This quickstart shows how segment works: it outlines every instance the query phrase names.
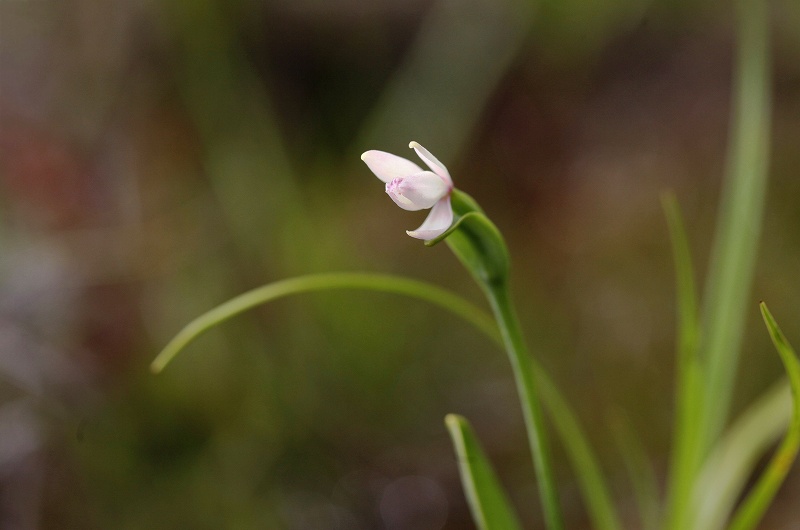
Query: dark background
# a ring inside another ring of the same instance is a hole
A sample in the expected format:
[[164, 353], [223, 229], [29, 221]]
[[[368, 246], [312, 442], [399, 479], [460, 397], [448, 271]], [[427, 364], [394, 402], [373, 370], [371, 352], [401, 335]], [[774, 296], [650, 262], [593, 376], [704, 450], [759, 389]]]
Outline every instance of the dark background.
[[[472, 528], [442, 417], [454, 411], [470, 418], [529, 528], [541, 521], [520, 412], [505, 355], [476, 331], [438, 309], [391, 295], [346, 292], [300, 295], [241, 316], [198, 340], [158, 377], [146, 368], [161, 347], [191, 318], [249, 288], [302, 273], [353, 270], [395, 273], [440, 284], [482, 305], [480, 292], [444, 245], [430, 249], [403, 234], [425, 217], [395, 208], [358, 156], [369, 148], [415, 158], [407, 143], [416, 139], [447, 164], [457, 186], [476, 197], [505, 235], [512, 253], [514, 294], [531, 348], [558, 381], [588, 430], [630, 528], [637, 524], [631, 487], [610, 425], [622, 419], [637, 433], [663, 483], [668, 453], [673, 398], [674, 298], [672, 263], [659, 196], [674, 189], [684, 209], [700, 280], [705, 275], [727, 142], [734, 41], [733, 10], [727, 2], [619, 0], [608, 1], [378, 0], [164, 0], [0, 0], [0, 524], [1, 528], [116, 529], [167, 528], [413, 529]], [[790, 339], [800, 345], [800, 179], [800, 3], [772, 1], [774, 118], [768, 203], [735, 405], [740, 410], [783, 373], [760, 319], [757, 302], [765, 299]], [[800, 474], [792, 472], [762, 528], [790, 528], [799, 518]], [[558, 480], [569, 528], [589, 527], [572, 471], [556, 448]]]

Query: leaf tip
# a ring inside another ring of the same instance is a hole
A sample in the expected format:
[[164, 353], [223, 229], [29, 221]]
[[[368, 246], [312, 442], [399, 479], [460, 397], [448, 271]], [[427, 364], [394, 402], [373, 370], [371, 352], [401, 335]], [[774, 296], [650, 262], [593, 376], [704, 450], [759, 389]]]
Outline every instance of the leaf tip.
[[169, 358], [165, 357], [163, 350], [149, 365], [149, 369], [152, 374], [156, 375], [160, 374], [169, 362]]
[[465, 422], [465, 418], [457, 414], [450, 413], [445, 416], [444, 421], [445, 425], [450, 429], [463, 426]]

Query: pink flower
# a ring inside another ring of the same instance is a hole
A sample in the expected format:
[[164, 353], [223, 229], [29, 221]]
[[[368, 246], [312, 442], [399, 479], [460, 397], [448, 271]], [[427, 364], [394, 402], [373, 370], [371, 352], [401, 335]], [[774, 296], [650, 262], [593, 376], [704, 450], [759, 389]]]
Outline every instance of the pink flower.
[[453, 213], [450, 202], [450, 195], [453, 189], [452, 180], [446, 167], [420, 144], [412, 141], [409, 145], [431, 170], [426, 172], [416, 164], [406, 159], [383, 151], [371, 150], [362, 154], [361, 158], [375, 175], [386, 184], [386, 192], [397, 205], [406, 210], [414, 211], [431, 208], [430, 213], [420, 227], [412, 231], [407, 231], [408, 235], [418, 239], [431, 240], [445, 232], [453, 222]]

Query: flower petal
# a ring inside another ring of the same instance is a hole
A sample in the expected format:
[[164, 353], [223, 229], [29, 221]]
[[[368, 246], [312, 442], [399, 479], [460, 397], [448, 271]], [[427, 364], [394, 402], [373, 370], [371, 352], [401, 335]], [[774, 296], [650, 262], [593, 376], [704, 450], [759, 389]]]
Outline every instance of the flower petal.
[[452, 179], [446, 167], [434, 156], [426, 149], [418, 143], [412, 140], [409, 145], [426, 164], [434, 172], [444, 179], [449, 186], [452, 186]]
[[416, 174], [394, 179], [386, 184], [386, 192], [398, 206], [406, 210], [413, 211], [431, 208], [449, 193], [450, 189], [441, 177], [430, 171], [426, 171]]
[[422, 172], [424, 170], [413, 162], [404, 158], [386, 152], [375, 150], [371, 150], [362, 154], [361, 158], [368, 166], [371, 171], [381, 180], [387, 183], [396, 178], [403, 177]]
[[409, 236], [419, 239], [428, 240], [433, 239], [445, 232], [451, 226], [453, 219], [453, 213], [450, 202], [450, 196], [448, 195], [435, 204], [427, 217], [421, 226], [413, 231], [406, 231]]

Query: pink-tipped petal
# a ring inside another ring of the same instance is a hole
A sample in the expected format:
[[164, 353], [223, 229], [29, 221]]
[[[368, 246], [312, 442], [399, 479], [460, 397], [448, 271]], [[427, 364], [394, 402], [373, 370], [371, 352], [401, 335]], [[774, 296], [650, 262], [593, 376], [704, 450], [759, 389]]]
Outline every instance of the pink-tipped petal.
[[387, 183], [396, 178], [403, 177], [422, 172], [424, 170], [413, 162], [404, 158], [386, 152], [375, 150], [371, 150], [362, 154], [361, 158], [367, 165], [372, 172], [381, 180]]
[[414, 141], [409, 143], [409, 147], [413, 148], [419, 157], [428, 165], [430, 169], [442, 178], [450, 186], [452, 186], [452, 179], [446, 167], [434, 156], [426, 149], [418, 143]]
[[449, 188], [444, 182], [442, 178], [429, 170], [412, 175], [394, 179], [386, 184], [386, 192], [398, 206], [406, 210], [413, 211], [431, 208], [450, 192]]
[[427, 217], [421, 226], [413, 231], [407, 231], [408, 235], [417, 239], [428, 240], [434, 239], [443, 233], [451, 226], [453, 219], [453, 213], [450, 202], [449, 195], [435, 204]]

